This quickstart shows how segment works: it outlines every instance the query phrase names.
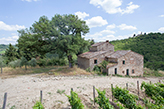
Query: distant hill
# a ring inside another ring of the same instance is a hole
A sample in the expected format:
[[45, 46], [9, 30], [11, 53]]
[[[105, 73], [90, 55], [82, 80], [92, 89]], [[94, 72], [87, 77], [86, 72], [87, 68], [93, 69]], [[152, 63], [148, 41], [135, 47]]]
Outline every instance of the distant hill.
[[6, 49], [7, 49], [9, 45], [1, 44], [0, 45], [0, 54], [4, 54]]
[[144, 55], [144, 62], [145, 67], [149, 67], [147, 68], [158, 70], [156, 69], [164, 70], [164, 32], [163, 34], [159, 33], [151, 33], [147, 34], [146, 36], [146, 34], [133, 37], [131, 37], [127, 39], [111, 41], [110, 43], [114, 45], [116, 51], [117, 50], [131, 50], [140, 54]]
[[[1, 44], [0, 45], [0, 54], [4, 54], [6, 49], [10, 46], [9, 45]], [[14, 44], [13, 46], [16, 48], [17, 48]]]

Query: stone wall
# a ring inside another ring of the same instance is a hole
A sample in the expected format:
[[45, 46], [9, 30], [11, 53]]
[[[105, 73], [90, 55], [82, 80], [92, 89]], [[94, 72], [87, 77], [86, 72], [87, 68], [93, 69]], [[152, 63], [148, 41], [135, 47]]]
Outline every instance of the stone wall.
[[[137, 53], [131, 51], [131, 52], [128, 53], [120, 58], [118, 58], [117, 73], [117, 74], [122, 75], [137, 76], [143, 76], [143, 63], [144, 65], [143, 60], [143, 56]], [[123, 63], [124, 60], [124, 65]]]
[[92, 46], [90, 49], [90, 51], [94, 52], [97, 51], [106, 51], [106, 50], [114, 52], [114, 46], [108, 42], [106, 42], [97, 46]]
[[87, 69], [89, 65], [89, 59], [80, 57], [78, 57], [77, 61], [78, 59], [78, 67], [85, 69]]

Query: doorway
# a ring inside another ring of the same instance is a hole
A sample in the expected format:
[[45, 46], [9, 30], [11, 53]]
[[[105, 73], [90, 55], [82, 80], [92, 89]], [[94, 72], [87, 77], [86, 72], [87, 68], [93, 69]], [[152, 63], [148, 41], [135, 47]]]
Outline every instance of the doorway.
[[117, 68], [115, 68], [115, 74], [117, 74]]
[[126, 75], [129, 76], [129, 69], [126, 70]]

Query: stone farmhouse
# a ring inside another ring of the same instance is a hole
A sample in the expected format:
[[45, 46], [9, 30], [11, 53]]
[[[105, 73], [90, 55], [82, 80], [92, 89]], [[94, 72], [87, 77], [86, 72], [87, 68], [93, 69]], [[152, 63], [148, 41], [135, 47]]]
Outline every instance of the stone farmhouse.
[[143, 55], [141, 55], [130, 50], [122, 50], [114, 51], [114, 45], [110, 44], [109, 41], [105, 41], [107, 42], [102, 42], [96, 43], [92, 45], [89, 52], [86, 52], [82, 54], [78, 55], [78, 66], [81, 68], [85, 69], [90, 68], [92, 71], [95, 65], [98, 65], [104, 60], [108, 61], [109, 63], [106, 68], [108, 75], [115, 74], [123, 75], [136, 76], [143, 76], [143, 59], [144, 59]]

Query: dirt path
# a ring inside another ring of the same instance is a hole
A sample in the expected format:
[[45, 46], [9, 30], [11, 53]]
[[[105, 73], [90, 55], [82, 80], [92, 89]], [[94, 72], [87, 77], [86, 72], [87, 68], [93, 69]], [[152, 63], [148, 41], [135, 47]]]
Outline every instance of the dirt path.
[[16, 107], [16, 109], [32, 109], [32, 107], [37, 100], [39, 100], [40, 94], [40, 90], [44, 91], [43, 92], [43, 104], [45, 108], [46, 109], [65, 109], [69, 108], [69, 103], [67, 97], [63, 94], [59, 94], [63, 92], [64, 90], [65, 94], [70, 95], [70, 90], [72, 87], [74, 91], [77, 92], [82, 99], [83, 103], [89, 106], [92, 102], [93, 96], [93, 85], [97, 88], [103, 89], [110, 88], [111, 84], [116, 85], [123, 87], [125, 87], [126, 82], [127, 83], [129, 84], [129, 88], [137, 88], [137, 81], [142, 82], [142, 81], [146, 81], [146, 82], [150, 81], [153, 83], [160, 81], [158, 79], [162, 80], [162, 78], [130, 78], [126, 77], [126, 78], [120, 77], [116, 77], [92, 76], [81, 76], [61, 77], [57, 77], [46, 75], [37, 74], [33, 74], [33, 75], [20, 76], [13, 78], [4, 79], [0, 79], [0, 107], [3, 107], [2, 106], [4, 94], [6, 91], [8, 95], [7, 98], [7, 109], [9, 109], [12, 107]]

